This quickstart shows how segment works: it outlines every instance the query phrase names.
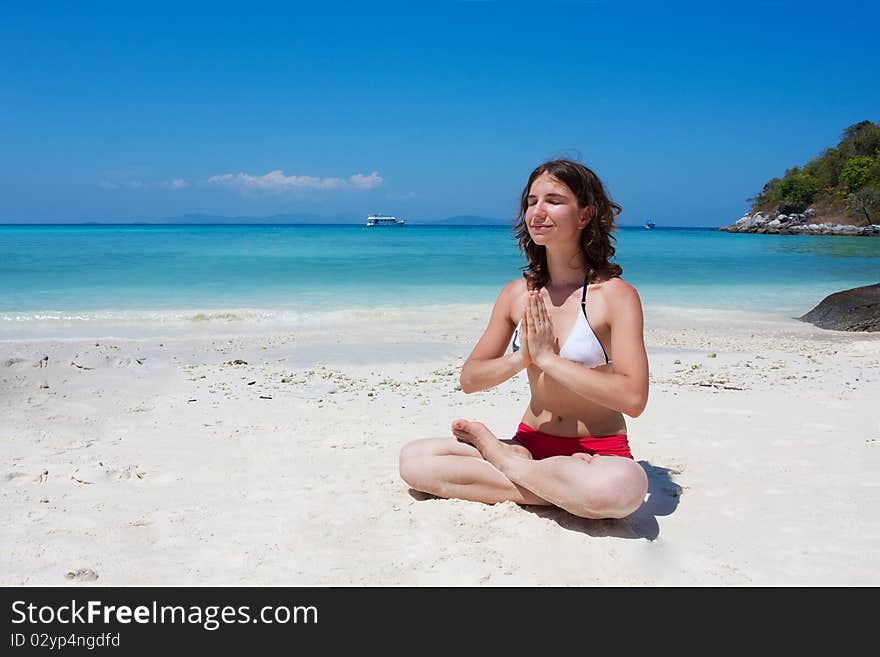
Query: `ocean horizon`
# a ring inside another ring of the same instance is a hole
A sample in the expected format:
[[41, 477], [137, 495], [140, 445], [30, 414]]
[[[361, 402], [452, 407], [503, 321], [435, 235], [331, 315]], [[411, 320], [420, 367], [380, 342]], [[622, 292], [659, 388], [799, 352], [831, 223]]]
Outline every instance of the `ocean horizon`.
[[[89, 226], [106, 227], [151, 226], [202, 226], [206, 227], [235, 226], [239, 227], [294, 226], [345, 226], [350, 227], [354, 226], [365, 227], [363, 220], [353, 221], [318, 222], [303, 221], [299, 222], [265, 222], [255, 221], [239, 222], [235, 221], [221, 222], [185, 222], [156, 220], [152, 221], [93, 221], [71, 222], [0, 222], [0, 228], [33, 227], [85, 227]], [[453, 227], [460, 228], [509, 228], [513, 223], [453, 223], [455, 222], [406, 220], [406, 227], [445, 228]], [[716, 231], [726, 223], [716, 226], [656, 226], [655, 230], [701, 230]], [[617, 224], [616, 229], [645, 229], [644, 224]]]
[[[275, 323], [284, 328], [315, 314], [352, 309], [407, 309], [464, 304], [491, 305], [504, 283], [520, 276], [523, 263], [509, 226], [413, 224], [397, 228], [367, 228], [361, 224], [4, 224], [0, 230], [0, 337], [59, 337], [91, 326], [120, 324], [161, 326], [171, 323], [203, 323], [210, 320]], [[620, 226], [616, 232], [616, 262], [623, 267], [623, 278], [637, 288], [646, 308], [671, 308], [758, 312], [779, 317], [799, 317], [831, 293], [880, 281], [880, 250], [877, 241], [862, 237], [730, 234], [713, 228]]]

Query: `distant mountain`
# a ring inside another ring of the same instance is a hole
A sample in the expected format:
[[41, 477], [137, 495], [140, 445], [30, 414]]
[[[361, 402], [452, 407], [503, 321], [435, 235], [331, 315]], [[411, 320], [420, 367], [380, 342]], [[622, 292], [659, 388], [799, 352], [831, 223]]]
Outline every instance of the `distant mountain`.
[[[183, 215], [168, 217], [153, 220], [149, 223], [186, 224], [350, 224], [359, 225], [365, 222], [365, 218], [339, 217], [334, 217], [312, 214], [280, 214], [263, 217], [238, 216], [234, 217], [201, 213], [192, 213]], [[405, 218], [408, 224], [420, 225], [503, 226], [511, 225], [509, 221], [497, 218], [473, 215], [459, 215], [437, 220], [424, 220]]]
[[351, 224], [363, 223], [359, 220], [336, 217], [330, 217], [313, 214], [280, 214], [262, 217], [237, 216], [233, 217], [200, 213], [194, 213], [157, 219], [152, 223], [185, 224], [326, 224], [330, 223]]
[[486, 225], [497, 226], [508, 226], [512, 225], [511, 220], [506, 220], [493, 217], [480, 216], [476, 215], [458, 215], [444, 219], [429, 221], [422, 221], [414, 220], [410, 223], [427, 224], [458, 225], [462, 226], [475, 225], [488, 226]]

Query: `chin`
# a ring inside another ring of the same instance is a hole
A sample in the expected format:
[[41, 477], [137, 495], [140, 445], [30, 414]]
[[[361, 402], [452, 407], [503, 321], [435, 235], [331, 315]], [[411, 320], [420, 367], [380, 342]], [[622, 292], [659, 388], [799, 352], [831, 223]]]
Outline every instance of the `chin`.
[[546, 235], [534, 235], [530, 233], [530, 236], [532, 240], [536, 245], [541, 246], [545, 245], [546, 241]]

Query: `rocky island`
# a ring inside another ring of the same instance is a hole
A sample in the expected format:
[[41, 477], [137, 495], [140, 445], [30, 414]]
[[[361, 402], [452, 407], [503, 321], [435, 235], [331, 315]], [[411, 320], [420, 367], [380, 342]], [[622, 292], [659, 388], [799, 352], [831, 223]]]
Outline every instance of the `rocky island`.
[[836, 147], [829, 148], [802, 167], [796, 166], [786, 171], [782, 178], [774, 178], [765, 184], [761, 192], [749, 200], [752, 204], [751, 210], [733, 224], [720, 227], [721, 231], [739, 233], [870, 236], [880, 236], [880, 124], [869, 121], [863, 121], [847, 128]]
[[736, 233], [791, 234], [828, 235], [871, 236], [880, 236], [880, 224], [872, 224], [864, 226], [831, 222], [822, 222], [816, 211], [811, 208], [802, 213], [784, 214], [780, 212], [766, 216], [760, 212], [753, 214], [746, 214], [734, 224], [720, 227], [720, 231]]

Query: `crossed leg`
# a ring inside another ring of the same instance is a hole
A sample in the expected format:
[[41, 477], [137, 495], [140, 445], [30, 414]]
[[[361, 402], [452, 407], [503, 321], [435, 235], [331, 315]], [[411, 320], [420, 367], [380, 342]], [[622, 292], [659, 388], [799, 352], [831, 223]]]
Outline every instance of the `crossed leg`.
[[[477, 448], [453, 438], [428, 438], [409, 442], [401, 449], [399, 461], [401, 478], [414, 489], [441, 497], [483, 502], [491, 504], [507, 501], [531, 505], [550, 505], [547, 501], [507, 478], [496, 466], [484, 459]], [[505, 448], [515, 450], [515, 458], [532, 459], [531, 454], [523, 446], [500, 444]]]
[[581, 454], [534, 460], [523, 446], [502, 443], [483, 423], [457, 419], [451, 426], [456, 439], [442, 438], [419, 440], [405, 445], [400, 454], [400, 472], [403, 479], [413, 488], [442, 497], [464, 499], [489, 503], [512, 501], [522, 504], [554, 505], [584, 518], [622, 518], [632, 513], [641, 505], [647, 492], [647, 477], [640, 465], [624, 457]]

